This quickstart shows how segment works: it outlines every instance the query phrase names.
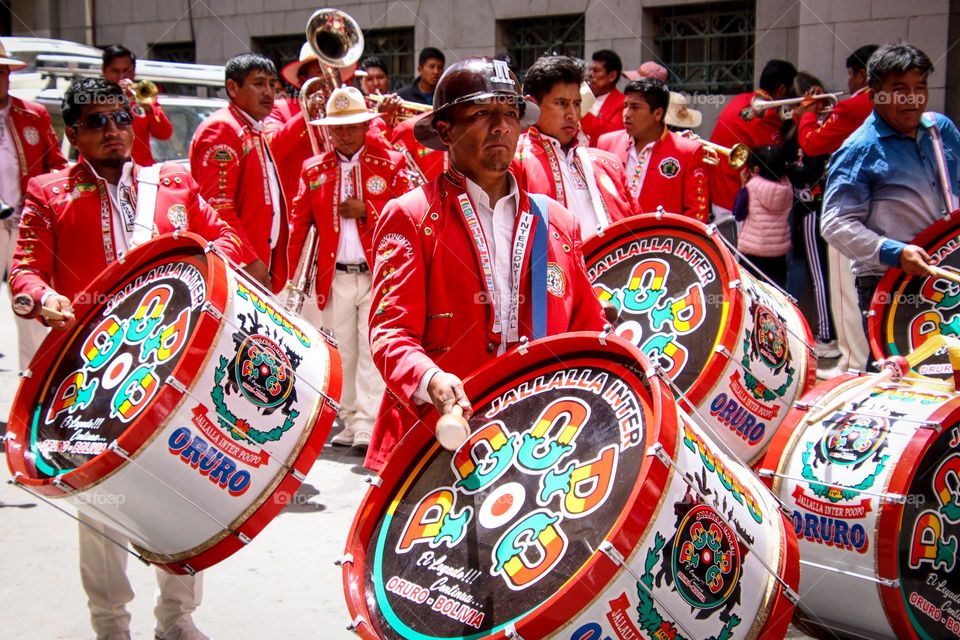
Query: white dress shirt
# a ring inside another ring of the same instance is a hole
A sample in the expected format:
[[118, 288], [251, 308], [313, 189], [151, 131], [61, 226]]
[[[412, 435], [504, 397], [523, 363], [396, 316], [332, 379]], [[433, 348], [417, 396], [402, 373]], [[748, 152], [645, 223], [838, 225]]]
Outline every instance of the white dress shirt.
[[632, 196], [636, 198], [642, 188], [645, 178], [653, 148], [657, 141], [656, 140], [645, 145], [638, 153], [634, 138], [631, 137], [628, 144], [628, 154], [626, 166], [626, 174], [628, 187]]
[[577, 156], [576, 151], [577, 147], [572, 145], [566, 152], [563, 151], [559, 141], [545, 134], [541, 133], [542, 138], [552, 145], [559, 162], [566, 200], [566, 206], [574, 215], [580, 224], [582, 238], [588, 237], [594, 234], [600, 226], [600, 219], [596, 213], [587, 180], [576, 160]]
[[261, 134], [261, 140], [268, 182], [268, 186], [273, 210], [273, 216], [270, 233], [270, 247], [275, 248], [279, 239], [282, 215], [281, 190], [279, 185], [277, 171], [269, 150], [269, 146], [263, 138], [264, 124], [254, 119], [242, 109], [237, 109], [251, 125], [253, 130]]
[[9, 118], [12, 102], [8, 99], [7, 107], [0, 109], [0, 197], [6, 203], [13, 207], [18, 209], [22, 195], [20, 187], [20, 166], [15, 142], [13, 138], [15, 134], [12, 127], [12, 123]]
[[609, 96], [611, 92], [608, 92], [600, 96], [595, 96], [595, 101], [589, 112], [590, 113], [596, 116], [598, 116], [603, 105], [606, 100]]
[[134, 163], [131, 159], [123, 165], [119, 184], [113, 184], [98, 174], [94, 168], [87, 162], [87, 167], [94, 175], [98, 181], [103, 180], [106, 184], [112, 211], [113, 243], [117, 253], [129, 251], [130, 244], [133, 234], [133, 225], [136, 214], [135, 199], [133, 195], [133, 169]]
[[[340, 228], [339, 241], [336, 259], [337, 263], [353, 265], [366, 264], [366, 259], [360, 238], [356, 219], [340, 217]], [[361, 185], [354, 184], [355, 180], [358, 175], [357, 168], [363, 148], [362, 146], [350, 159], [336, 151], [341, 174], [340, 195], [341, 202], [349, 198], [355, 198], [360, 199], [359, 192]]]

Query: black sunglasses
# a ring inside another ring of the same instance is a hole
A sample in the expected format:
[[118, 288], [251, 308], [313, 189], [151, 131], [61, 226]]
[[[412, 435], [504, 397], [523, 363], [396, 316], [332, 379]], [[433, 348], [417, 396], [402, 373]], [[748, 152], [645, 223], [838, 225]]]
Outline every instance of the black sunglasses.
[[110, 112], [99, 112], [90, 114], [79, 120], [75, 126], [82, 126], [88, 130], [93, 131], [98, 131], [107, 127], [109, 121], [112, 119], [116, 126], [120, 129], [128, 128], [132, 126], [133, 118], [130, 112], [125, 110], [119, 110]]

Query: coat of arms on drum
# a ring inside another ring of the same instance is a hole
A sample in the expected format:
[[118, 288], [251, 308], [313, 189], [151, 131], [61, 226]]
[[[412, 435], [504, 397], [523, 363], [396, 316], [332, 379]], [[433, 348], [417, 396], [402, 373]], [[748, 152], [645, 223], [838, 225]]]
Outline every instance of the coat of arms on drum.
[[[753, 326], [748, 328], [744, 336], [744, 355], [741, 363], [744, 368], [744, 383], [757, 399], [769, 402], [784, 396], [793, 384], [795, 369], [791, 364], [788, 335], [784, 321], [770, 308], [751, 298], [750, 314], [753, 319]], [[762, 363], [763, 370], [752, 366], [754, 361]], [[784, 380], [777, 388], [772, 384]]]

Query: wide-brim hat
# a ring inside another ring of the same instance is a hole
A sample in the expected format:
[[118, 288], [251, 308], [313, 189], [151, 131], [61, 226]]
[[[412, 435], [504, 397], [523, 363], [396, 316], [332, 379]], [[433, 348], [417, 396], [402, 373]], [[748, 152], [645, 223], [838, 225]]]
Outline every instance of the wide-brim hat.
[[581, 108], [581, 115], [584, 115], [590, 112], [596, 102], [596, 98], [591, 89], [588, 83], [585, 81], [580, 84]]
[[668, 71], [664, 66], [652, 61], [648, 61], [643, 63], [634, 71], [629, 70], [622, 73], [627, 79], [632, 81], [645, 77], [655, 78], [665, 83], [668, 81]]
[[450, 66], [441, 77], [434, 92], [433, 111], [425, 114], [418, 119], [414, 126], [414, 135], [417, 141], [424, 146], [435, 150], [446, 151], [447, 147], [441, 139], [434, 125], [436, 118], [456, 106], [494, 98], [507, 98], [515, 101], [521, 110], [520, 126], [522, 130], [537, 122], [540, 115], [540, 109], [535, 103], [524, 100], [519, 81], [505, 62], [486, 57], [476, 57], [462, 60]]
[[[282, 68], [280, 74], [285, 81], [296, 88], [301, 88], [301, 83], [298, 76], [301, 67], [310, 62], [315, 61], [322, 65], [317, 54], [310, 45], [309, 43], [304, 43], [301, 47], [299, 59], [289, 63]], [[346, 83], [353, 79], [354, 76], [366, 75], [366, 73], [357, 70], [357, 64], [356, 63], [340, 69], [341, 79]]]
[[0, 38], [0, 65], [10, 67], [10, 71], [16, 71], [24, 69], [27, 65], [23, 62], [14, 58], [8, 57], [6, 49]]
[[326, 104], [326, 117], [310, 121], [310, 125], [329, 126], [356, 124], [369, 121], [377, 117], [377, 113], [368, 109], [366, 102], [361, 92], [354, 87], [340, 87], [332, 92]]
[[702, 122], [702, 113], [698, 110], [689, 107], [686, 98], [683, 94], [671, 91], [669, 104], [664, 119], [665, 125], [673, 127], [688, 129], [696, 128], [700, 126]]

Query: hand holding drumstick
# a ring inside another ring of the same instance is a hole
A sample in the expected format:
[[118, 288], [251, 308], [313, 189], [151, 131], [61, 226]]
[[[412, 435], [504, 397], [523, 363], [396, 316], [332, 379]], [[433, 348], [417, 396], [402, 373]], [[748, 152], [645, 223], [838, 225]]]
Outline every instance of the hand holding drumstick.
[[441, 445], [448, 450], [456, 450], [469, 436], [470, 431], [467, 421], [473, 412], [472, 408], [464, 391], [462, 381], [454, 375], [440, 371], [433, 375], [428, 385], [427, 392], [440, 416], [436, 424], [436, 436]]
[[69, 299], [57, 293], [54, 293], [48, 296], [40, 310], [40, 315], [46, 320], [48, 325], [54, 330], [63, 331], [68, 330], [75, 325], [76, 320], [72, 306]]

